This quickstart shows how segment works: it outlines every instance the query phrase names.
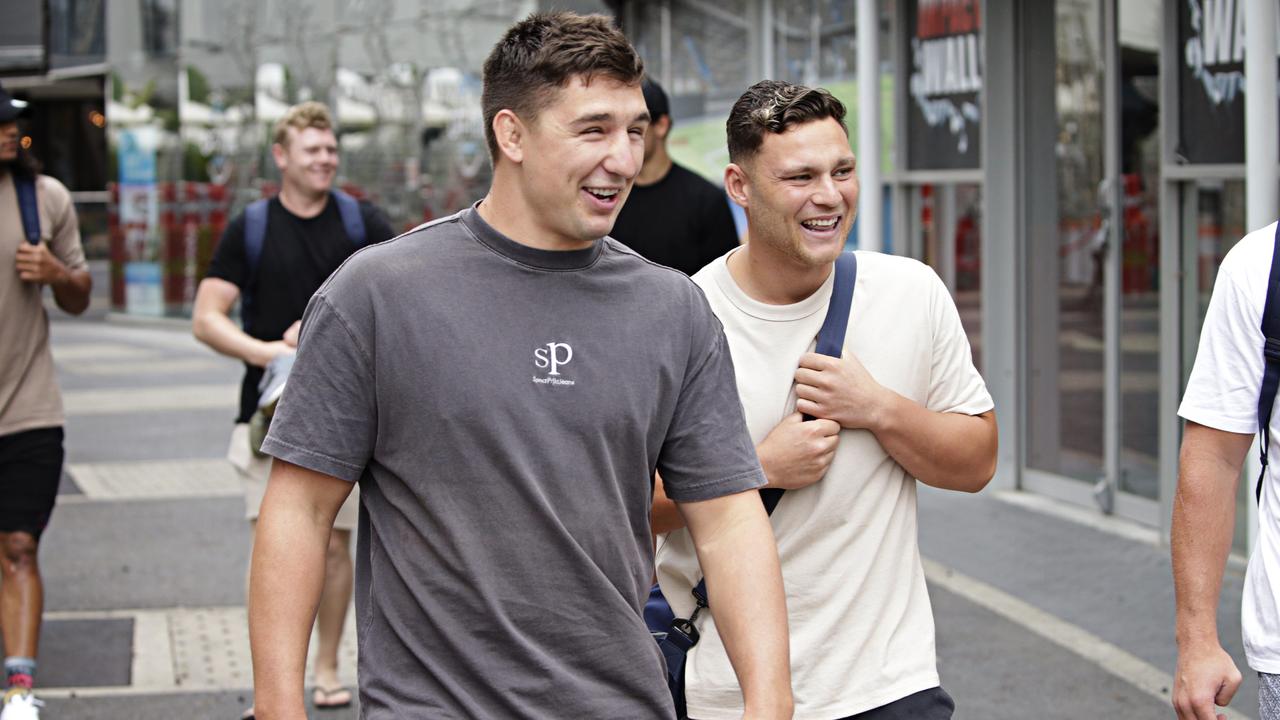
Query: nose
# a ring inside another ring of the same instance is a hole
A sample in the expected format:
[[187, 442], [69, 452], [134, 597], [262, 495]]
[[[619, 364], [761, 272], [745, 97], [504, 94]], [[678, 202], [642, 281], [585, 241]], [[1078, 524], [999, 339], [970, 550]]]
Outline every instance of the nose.
[[833, 207], [839, 205], [842, 199], [841, 191], [832, 175], [826, 174], [820, 178], [814, 191], [811, 198], [812, 202], [816, 205], [824, 207]]
[[603, 164], [604, 168], [608, 173], [632, 180], [638, 173], [643, 159], [643, 143], [633, 143], [629, 133], [624, 129], [614, 133], [610, 140], [608, 152]]

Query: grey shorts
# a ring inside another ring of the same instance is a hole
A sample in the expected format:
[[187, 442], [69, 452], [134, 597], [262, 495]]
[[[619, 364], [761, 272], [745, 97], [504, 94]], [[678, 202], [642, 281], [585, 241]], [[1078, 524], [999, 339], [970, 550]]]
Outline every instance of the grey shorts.
[[1280, 720], [1280, 675], [1263, 673], [1259, 672], [1259, 720]]

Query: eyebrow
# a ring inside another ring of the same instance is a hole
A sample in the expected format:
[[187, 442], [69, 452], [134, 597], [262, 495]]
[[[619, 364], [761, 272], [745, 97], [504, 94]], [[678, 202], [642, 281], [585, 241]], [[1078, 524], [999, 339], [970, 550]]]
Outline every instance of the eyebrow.
[[[615, 119], [613, 113], [606, 112], [602, 112], [578, 117], [570, 123], [575, 125], [591, 123], [612, 121]], [[643, 122], [647, 123], [651, 121], [650, 115], [647, 111], [643, 111], [635, 116], [632, 122]]]
[[[801, 166], [787, 167], [782, 169], [777, 176], [784, 177], [801, 174], [813, 174], [819, 171], [819, 167], [812, 165], [803, 165]], [[836, 169], [848, 166], [855, 165], [855, 157], [851, 155], [842, 158], [833, 165]]]

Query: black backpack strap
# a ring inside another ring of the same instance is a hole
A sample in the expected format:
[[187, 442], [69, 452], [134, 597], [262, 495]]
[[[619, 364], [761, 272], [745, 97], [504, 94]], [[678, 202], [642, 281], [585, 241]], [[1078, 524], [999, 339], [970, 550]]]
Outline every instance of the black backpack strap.
[[14, 181], [25, 237], [28, 242], [33, 245], [38, 245], [40, 241], [40, 223], [38, 209], [36, 189], [36, 177], [11, 172]]
[[1280, 387], [1280, 297], [1278, 287], [1280, 283], [1280, 223], [1278, 223], [1274, 243], [1265, 305], [1262, 316], [1261, 329], [1265, 339], [1263, 351], [1264, 357], [1264, 373], [1258, 401], [1258, 420], [1260, 436], [1260, 455], [1261, 467], [1255, 490], [1256, 500], [1260, 502], [1263, 480], [1266, 474], [1269, 444], [1269, 424], [1277, 392]]
[[[817, 336], [816, 352], [838, 358], [842, 355], [843, 348], [850, 315], [852, 298], [857, 276], [857, 256], [853, 253], [842, 253], [835, 263], [833, 289], [826, 316]], [[667, 637], [686, 651], [697, 643], [699, 635], [694, 623], [701, 610], [708, 607], [705, 578], [691, 590], [697, 605], [688, 619], [676, 618]], [[767, 488], [759, 491], [767, 513], [771, 516], [785, 490], [776, 488]], [[804, 420], [815, 419], [805, 414]]]

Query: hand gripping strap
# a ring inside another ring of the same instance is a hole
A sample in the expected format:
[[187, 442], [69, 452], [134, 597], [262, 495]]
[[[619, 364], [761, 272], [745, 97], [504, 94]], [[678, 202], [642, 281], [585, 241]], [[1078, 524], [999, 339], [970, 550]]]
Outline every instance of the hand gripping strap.
[[[837, 358], [841, 357], [851, 309], [852, 298], [857, 276], [857, 256], [853, 253], [842, 253], [835, 263], [833, 289], [826, 316], [817, 336], [815, 352]], [[785, 491], [777, 488], [767, 488], [760, 491], [761, 496], [767, 512], [771, 514]], [[815, 418], [806, 414], [802, 418], [807, 421]]]
[[[833, 289], [826, 316], [817, 336], [816, 352], [838, 358], [842, 353], [851, 310], [851, 306], [857, 275], [857, 256], [853, 253], [842, 253], [835, 263]], [[672, 630], [687, 640], [690, 647], [698, 642], [698, 634], [692, 623], [702, 609], [708, 607], [705, 578], [692, 591], [697, 605], [689, 620], [677, 619], [673, 621]], [[759, 491], [767, 513], [771, 515], [785, 491], [777, 488], [767, 488]], [[814, 419], [806, 414], [805, 421]]]
[[1265, 338], [1263, 350], [1264, 358], [1264, 372], [1258, 403], [1258, 420], [1260, 436], [1260, 471], [1255, 490], [1255, 499], [1260, 502], [1263, 481], [1267, 471], [1269, 443], [1269, 425], [1277, 392], [1280, 387], [1280, 296], [1277, 287], [1280, 283], [1280, 224], [1277, 224], [1265, 304], [1260, 328]]

